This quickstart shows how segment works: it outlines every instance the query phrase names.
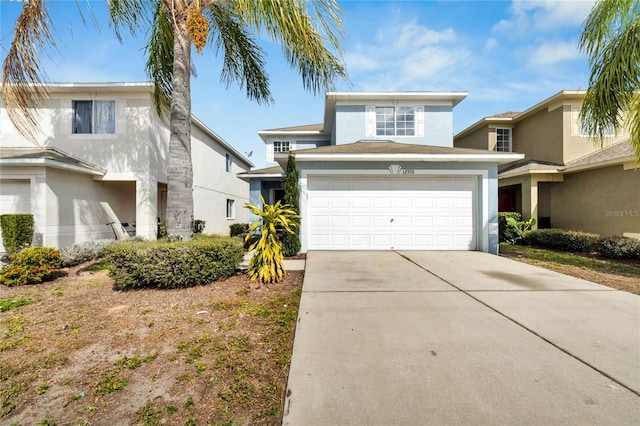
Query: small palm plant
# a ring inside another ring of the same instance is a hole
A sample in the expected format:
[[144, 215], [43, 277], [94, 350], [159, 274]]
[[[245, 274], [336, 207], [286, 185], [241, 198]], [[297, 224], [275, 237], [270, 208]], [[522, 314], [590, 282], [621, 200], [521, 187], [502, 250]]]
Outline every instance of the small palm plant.
[[263, 210], [247, 202], [244, 207], [250, 209], [253, 214], [261, 218], [251, 225], [245, 238], [247, 242], [254, 234], [259, 233], [260, 238], [249, 247], [249, 251], [255, 251], [249, 263], [248, 277], [253, 281], [259, 281], [264, 284], [281, 282], [285, 277], [284, 264], [284, 257], [281, 243], [277, 235], [278, 230], [294, 234], [294, 228], [298, 226], [300, 217], [289, 205], [284, 205], [279, 201], [272, 205], [266, 204], [264, 199], [261, 195]]

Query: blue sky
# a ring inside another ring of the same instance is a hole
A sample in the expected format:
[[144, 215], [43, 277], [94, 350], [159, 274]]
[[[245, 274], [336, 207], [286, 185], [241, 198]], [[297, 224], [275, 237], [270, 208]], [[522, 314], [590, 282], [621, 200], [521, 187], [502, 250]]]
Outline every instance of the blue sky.
[[[342, 7], [345, 36], [342, 42], [344, 57], [351, 83], [339, 82], [336, 91], [467, 91], [470, 95], [454, 109], [454, 129], [457, 133], [483, 117], [505, 111], [521, 111], [562, 90], [586, 89], [589, 73], [587, 58], [578, 52], [577, 45], [583, 23], [594, 1], [573, 0], [523, 1], [338, 1]], [[251, 159], [258, 168], [264, 166], [265, 148], [257, 132], [265, 129], [322, 122], [324, 95], [314, 95], [303, 90], [300, 77], [288, 67], [279, 48], [265, 41], [261, 44], [267, 52], [268, 69], [274, 101], [271, 105], [259, 105], [248, 100], [238, 86], [226, 88], [219, 82], [221, 62], [210, 48], [205, 48], [203, 56], [193, 53], [197, 76], [192, 81], [192, 113], [244, 154], [253, 151]], [[127, 38], [121, 45], [107, 24], [105, 1], [79, 0], [80, 4], [89, 3], [99, 25], [99, 31], [90, 22], [84, 25], [79, 17], [75, 0], [50, 1], [58, 49], [44, 58], [49, 82], [100, 82], [147, 81], [144, 66], [144, 39]], [[22, 2], [0, 0], [0, 58], [4, 58]]]

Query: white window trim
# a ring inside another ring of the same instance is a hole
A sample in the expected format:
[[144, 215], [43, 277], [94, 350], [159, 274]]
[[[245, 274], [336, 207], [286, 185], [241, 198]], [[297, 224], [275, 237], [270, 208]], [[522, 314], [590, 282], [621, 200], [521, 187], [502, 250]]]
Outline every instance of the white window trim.
[[[105, 98], [85, 98], [79, 97], [77, 98], [60, 100], [60, 133], [75, 139], [113, 139], [126, 133], [126, 101], [121, 99]], [[115, 126], [115, 133], [109, 134], [84, 133], [84, 134], [73, 133], [73, 101], [85, 101], [83, 100], [98, 101], [114, 101], [116, 109]]]
[[226, 199], [226, 203], [225, 207], [226, 209], [225, 216], [226, 214], [226, 219], [230, 220], [234, 220], [235, 218], [235, 200], [231, 199]]
[[[591, 138], [595, 136], [595, 135], [586, 134], [580, 116], [581, 106], [571, 106], [571, 136], [583, 137], [584, 138]], [[604, 137], [615, 137], [616, 135], [612, 128], [610, 134], [605, 134]]]
[[[270, 163], [275, 163], [275, 157], [276, 151], [275, 153], [274, 143], [277, 142], [288, 142], [289, 144], [289, 151], [292, 151], [296, 149], [296, 145], [295, 141], [293, 141], [285, 139], [276, 139], [269, 141], [267, 144], [267, 162]], [[282, 153], [279, 150], [278, 153]]]
[[[366, 126], [365, 133], [367, 137], [388, 137], [390, 136], [395, 137], [408, 138], [423, 137], [425, 129], [424, 106], [420, 105], [367, 105], [365, 108], [365, 120]], [[395, 112], [395, 108], [400, 107], [414, 107], [414, 135], [376, 135], [376, 107], [393, 107]]]
[[229, 153], [225, 153], [225, 169], [227, 173], [231, 173], [233, 168], [233, 158]]

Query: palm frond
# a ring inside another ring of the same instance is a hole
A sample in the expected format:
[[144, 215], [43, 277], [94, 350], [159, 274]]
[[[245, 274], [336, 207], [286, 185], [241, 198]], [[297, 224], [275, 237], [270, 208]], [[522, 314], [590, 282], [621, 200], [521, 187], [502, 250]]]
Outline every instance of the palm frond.
[[126, 29], [132, 36], [136, 36], [141, 30], [146, 30], [150, 22], [149, 16], [151, 16], [154, 10], [154, 2], [142, 0], [110, 0], [107, 2], [108, 6], [111, 26], [112, 26], [117, 37], [122, 42], [123, 40], [122, 31]]
[[147, 73], [154, 83], [154, 103], [157, 113], [162, 117], [166, 116], [166, 111], [169, 109], [173, 87], [173, 70], [174, 48], [173, 20], [169, 13], [162, 2], [158, 2], [153, 14], [153, 20], [151, 28], [149, 41], [145, 49], [147, 57], [146, 67]]
[[[315, 93], [332, 89], [338, 79], [347, 79], [347, 73], [342, 61], [342, 55], [338, 41], [342, 26], [339, 6], [335, 0], [310, 0], [314, 14], [310, 17], [305, 0], [236, 0], [233, 4], [237, 11], [243, 18], [244, 22], [258, 32], [265, 31], [273, 41], [282, 46], [285, 56], [291, 67], [297, 68], [301, 75], [304, 88]], [[330, 46], [331, 50], [326, 46], [325, 41]]]
[[588, 88], [580, 112], [584, 128], [590, 134], [602, 145], [611, 128], [618, 133], [627, 124], [631, 130], [630, 139], [635, 149], [638, 161], [640, 158], [640, 120], [638, 109], [637, 94], [640, 90], [640, 4], [635, 0], [602, 0], [595, 5], [585, 23], [579, 42], [579, 48], [588, 55], [591, 68]]
[[46, 9], [44, 0], [31, 0], [24, 3], [21, 13], [16, 22], [15, 35], [2, 66], [2, 94], [5, 107], [9, 117], [16, 128], [20, 133], [31, 140], [36, 141], [38, 122], [37, 110], [48, 96], [48, 91], [44, 83], [46, 76], [39, 59], [39, 53], [49, 47], [55, 47], [55, 41], [51, 35], [52, 23]]
[[209, 33], [210, 40], [209, 44], [215, 45], [216, 53], [223, 51], [223, 68], [221, 74], [221, 81], [227, 88], [234, 82], [238, 82], [241, 89], [245, 89], [247, 97], [260, 103], [268, 103], [272, 101], [269, 85], [268, 75], [265, 67], [264, 52], [257, 44], [246, 27], [242, 22], [230, 3], [222, 2], [214, 2], [205, 10], [212, 29]]

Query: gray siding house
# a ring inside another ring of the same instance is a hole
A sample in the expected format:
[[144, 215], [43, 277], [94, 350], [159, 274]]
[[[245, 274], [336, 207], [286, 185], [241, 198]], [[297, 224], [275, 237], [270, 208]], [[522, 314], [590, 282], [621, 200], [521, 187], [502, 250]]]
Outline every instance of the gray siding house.
[[282, 198], [284, 194], [282, 183], [288, 155], [294, 155], [299, 174], [302, 253], [311, 250], [475, 250], [497, 253], [498, 234], [497, 219], [497, 165], [523, 158], [520, 154], [453, 147], [453, 108], [468, 95], [464, 92], [331, 92], [326, 94], [324, 121], [320, 124], [275, 129], [258, 132], [266, 145], [268, 167], [238, 175], [250, 182], [250, 201], [260, 206], [260, 195], [270, 204]]

